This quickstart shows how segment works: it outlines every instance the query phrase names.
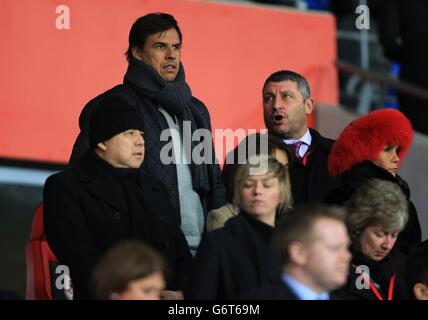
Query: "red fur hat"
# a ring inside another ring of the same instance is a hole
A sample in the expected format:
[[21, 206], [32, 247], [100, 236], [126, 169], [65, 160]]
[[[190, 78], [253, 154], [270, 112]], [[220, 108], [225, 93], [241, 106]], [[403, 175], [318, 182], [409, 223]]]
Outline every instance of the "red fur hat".
[[370, 112], [366, 115], [351, 122], [343, 131], [332, 147], [328, 161], [328, 168], [331, 175], [336, 176], [341, 174], [360, 162], [368, 160], [375, 160], [383, 149], [385, 145], [391, 144], [400, 146], [400, 161], [404, 158], [408, 151], [413, 139], [413, 130], [410, 121], [399, 111], [392, 109], [382, 109]]

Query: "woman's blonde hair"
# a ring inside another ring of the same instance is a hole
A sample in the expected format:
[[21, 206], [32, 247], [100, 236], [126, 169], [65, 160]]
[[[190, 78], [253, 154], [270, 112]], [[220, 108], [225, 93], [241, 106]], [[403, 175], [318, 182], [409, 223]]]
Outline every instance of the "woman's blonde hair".
[[279, 180], [280, 190], [280, 201], [277, 207], [277, 215], [280, 215], [286, 212], [292, 205], [292, 196], [289, 178], [288, 165], [284, 165], [277, 161], [274, 157], [265, 155], [254, 155], [248, 159], [248, 161], [244, 164], [239, 165], [236, 173], [234, 187], [234, 195], [233, 199], [234, 203], [237, 207], [241, 207], [240, 198], [240, 194], [248, 178], [254, 175], [262, 175], [266, 174]]
[[386, 229], [398, 229], [402, 231], [407, 223], [408, 219], [408, 201], [398, 185], [392, 182], [377, 179], [373, 179], [358, 188], [351, 197], [345, 204], [348, 210], [346, 222], [350, 236], [353, 241], [357, 239], [359, 234], [366, 228], [370, 226], [381, 226]]

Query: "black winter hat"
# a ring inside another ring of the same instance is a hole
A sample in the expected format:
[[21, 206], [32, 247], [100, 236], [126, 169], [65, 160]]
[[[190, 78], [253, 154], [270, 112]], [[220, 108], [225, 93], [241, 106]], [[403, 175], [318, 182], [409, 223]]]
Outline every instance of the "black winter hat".
[[143, 125], [141, 116], [136, 107], [132, 105], [122, 97], [114, 95], [104, 97], [94, 109], [90, 117], [89, 136], [90, 148], [94, 150], [98, 143], [105, 141], [120, 133], [130, 129], [137, 129], [143, 131]]

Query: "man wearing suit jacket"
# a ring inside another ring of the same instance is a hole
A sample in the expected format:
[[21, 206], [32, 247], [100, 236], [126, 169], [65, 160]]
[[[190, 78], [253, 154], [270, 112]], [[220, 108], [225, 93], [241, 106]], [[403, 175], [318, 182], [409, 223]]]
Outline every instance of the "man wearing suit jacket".
[[277, 136], [295, 150], [295, 158], [290, 169], [290, 175], [294, 204], [314, 203], [321, 202], [330, 190], [338, 186], [338, 179], [330, 177], [327, 167], [327, 161], [330, 150], [334, 141], [321, 136], [317, 131], [308, 128], [307, 119], [314, 109], [314, 101], [311, 95], [309, 85], [305, 78], [300, 74], [287, 70], [281, 70], [270, 75], [265, 81], [262, 94], [265, 125], [269, 133]]
[[186, 286], [187, 271], [192, 260], [189, 249], [163, 184], [155, 179], [144, 174], [139, 170], [144, 158], [145, 151], [141, 120], [138, 110], [119, 95], [107, 95], [97, 106], [91, 115], [89, 132], [90, 148], [74, 167], [49, 177], [44, 187], [44, 222], [47, 241], [61, 264], [68, 265], [74, 289], [75, 299], [86, 299], [91, 297], [91, 290], [88, 283], [95, 265], [100, 257], [113, 245], [124, 239], [142, 240], [160, 252], [165, 257], [174, 276], [167, 285], [168, 290], [163, 292], [163, 298], [172, 299], [183, 297], [180, 291]]
[[345, 299], [345, 297], [335, 294], [334, 291], [346, 283], [348, 270], [351, 257], [348, 247], [350, 242], [344, 222], [345, 214], [344, 210], [336, 207], [316, 206], [318, 207], [308, 207], [299, 209], [289, 214], [278, 224], [276, 232], [276, 245], [280, 262], [282, 266], [282, 281], [275, 285], [263, 288], [241, 298], [258, 299], [285, 300], [328, 300]]

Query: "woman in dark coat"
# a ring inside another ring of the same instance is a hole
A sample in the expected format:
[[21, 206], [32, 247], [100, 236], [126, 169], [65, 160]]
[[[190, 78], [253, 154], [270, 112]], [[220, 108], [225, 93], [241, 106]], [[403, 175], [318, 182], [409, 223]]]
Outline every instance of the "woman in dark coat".
[[348, 211], [346, 222], [348, 230], [352, 243], [351, 247], [352, 259], [347, 284], [342, 290], [349, 298], [365, 300], [397, 300], [408, 299], [408, 293], [405, 273], [406, 257], [395, 247], [398, 235], [403, 230], [408, 218], [408, 202], [398, 185], [392, 182], [376, 179], [372, 179], [358, 188], [346, 204]]
[[201, 243], [196, 256], [189, 289], [187, 293], [187, 299], [234, 299], [246, 292], [264, 285], [274, 284], [280, 280], [281, 269], [278, 261], [275, 256], [272, 238], [277, 215], [283, 213], [290, 205], [291, 195], [287, 168], [274, 158], [260, 155], [251, 157], [246, 164], [241, 165], [238, 169], [235, 180], [234, 202], [240, 209], [239, 214], [229, 219], [223, 227], [206, 234]]
[[187, 280], [187, 274], [192, 260], [188, 246], [175, 215], [174, 210], [163, 184], [155, 179], [141, 173], [139, 169], [144, 158], [144, 139], [141, 130], [140, 116], [134, 107], [118, 96], [107, 96], [95, 109], [91, 117], [90, 136], [91, 148], [74, 168], [63, 171], [48, 178], [44, 187], [44, 224], [47, 241], [60, 263], [69, 267], [76, 300], [90, 298], [89, 279], [98, 260], [108, 249], [120, 241], [126, 239], [142, 240], [160, 252], [166, 259], [174, 275], [162, 296], [171, 298], [180, 296], [179, 290], [183, 289]]
[[[279, 138], [275, 136], [267, 134], [256, 133], [248, 136], [239, 143], [239, 145], [226, 156], [222, 174], [225, 186], [226, 194], [226, 199], [228, 203], [224, 206], [210, 211], [207, 215], [206, 228], [207, 231], [211, 231], [223, 227], [226, 221], [239, 213], [239, 209], [233, 203], [235, 175], [239, 166], [243, 163], [250, 157], [257, 154], [262, 154], [266, 153], [275, 158], [284, 165], [288, 165], [289, 169], [293, 159], [293, 154], [289, 146], [286, 144]], [[261, 150], [267, 146], [267, 150]]]
[[400, 161], [406, 156], [413, 139], [413, 132], [410, 122], [401, 112], [391, 109], [383, 109], [374, 111], [350, 123], [344, 130], [334, 144], [328, 159], [329, 172], [333, 176], [340, 176], [341, 186], [331, 192], [326, 199], [327, 203], [343, 205], [352, 195], [359, 186], [372, 179], [379, 179], [392, 182], [398, 185], [408, 200], [409, 212], [409, 220], [397, 242], [397, 246], [403, 253], [408, 254], [412, 248], [421, 242], [421, 229], [416, 209], [410, 199], [410, 190], [406, 182], [398, 174]]

